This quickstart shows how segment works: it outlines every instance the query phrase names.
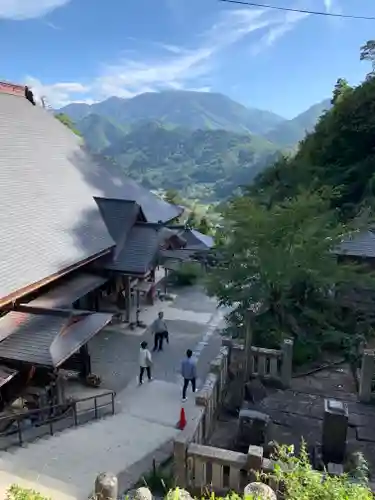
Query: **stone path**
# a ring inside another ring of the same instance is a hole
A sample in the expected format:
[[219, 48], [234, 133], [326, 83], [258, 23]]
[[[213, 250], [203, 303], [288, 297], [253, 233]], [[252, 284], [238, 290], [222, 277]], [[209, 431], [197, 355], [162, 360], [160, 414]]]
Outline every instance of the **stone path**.
[[[102, 376], [106, 388], [117, 390], [116, 415], [75, 429], [67, 430], [52, 437], [42, 439], [24, 448], [15, 449], [0, 456], [0, 489], [19, 476], [31, 482], [34, 488], [44, 492], [50, 491], [49, 496], [56, 500], [71, 498], [88, 498], [97, 473], [108, 470], [119, 475], [121, 489], [129, 488], [130, 475], [125, 472], [131, 470], [133, 481], [146, 471], [157, 451], [169, 445], [178, 432], [176, 427], [181, 406], [181, 378], [178, 372], [181, 360], [187, 348], [192, 347], [198, 358], [198, 375], [202, 381], [207, 374], [209, 362], [218, 352], [220, 345], [220, 338], [214, 331], [223, 318], [213, 303], [198, 289], [183, 291], [173, 304], [164, 308], [170, 331], [170, 343], [162, 353], [156, 353], [154, 357], [154, 381], [138, 386], [137, 381], [140, 337], [112, 331], [101, 333], [90, 346], [96, 373]], [[193, 397], [185, 405], [187, 420], [193, 419], [196, 415]]]

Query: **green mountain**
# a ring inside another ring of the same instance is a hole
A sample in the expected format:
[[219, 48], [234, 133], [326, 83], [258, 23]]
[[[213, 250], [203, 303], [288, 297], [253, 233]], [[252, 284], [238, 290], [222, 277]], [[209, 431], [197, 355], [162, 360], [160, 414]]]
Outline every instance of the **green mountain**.
[[155, 93], [144, 93], [129, 99], [123, 99], [116, 97], [112, 97], [102, 102], [91, 105], [79, 103], [69, 105], [58, 111], [68, 115], [75, 122], [79, 121], [91, 114], [103, 116], [120, 125], [126, 125], [143, 121], [156, 121], [160, 123], [173, 125], [190, 129], [221, 129], [239, 132], [249, 132], [254, 134], [261, 135], [286, 120], [272, 112], [252, 108], [248, 108], [219, 93], [212, 93], [188, 91], [164, 91]]
[[276, 143], [284, 147], [294, 147], [305, 137], [306, 133], [311, 132], [314, 128], [319, 118], [323, 113], [325, 111], [331, 109], [331, 101], [328, 99], [314, 105], [304, 112], [300, 114], [291, 120], [287, 120], [279, 124], [274, 128], [266, 133], [265, 137], [272, 142]]
[[[261, 137], [221, 130], [192, 130], [181, 128], [168, 129], [162, 124], [155, 122], [148, 122], [135, 125], [129, 131], [100, 151], [100, 155], [123, 169], [126, 174], [151, 189], [177, 189], [183, 196], [196, 198], [217, 199], [229, 196], [238, 185], [250, 182], [278, 153], [278, 148]], [[83, 130], [80, 123], [87, 122], [87, 117], [76, 125], [84, 136], [89, 147], [93, 140], [88, 129]], [[98, 132], [94, 126], [94, 133]], [[94, 152], [99, 152], [95, 147]]]
[[126, 129], [114, 123], [107, 118], [96, 114], [91, 114], [86, 116], [75, 124], [79, 131], [85, 139], [86, 144], [92, 152], [97, 153], [108, 147], [115, 142], [121, 141], [126, 133]]

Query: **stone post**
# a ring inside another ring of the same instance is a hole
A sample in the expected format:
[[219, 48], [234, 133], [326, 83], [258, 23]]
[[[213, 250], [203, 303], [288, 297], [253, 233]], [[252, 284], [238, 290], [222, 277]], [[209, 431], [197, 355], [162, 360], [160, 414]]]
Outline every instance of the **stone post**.
[[247, 463], [246, 463], [249, 476], [250, 480], [256, 480], [256, 473], [262, 471], [263, 457], [263, 451], [264, 453], [263, 447], [258, 446], [250, 445], [248, 449], [247, 459]]
[[326, 399], [324, 402], [324, 413], [322, 435], [322, 447], [323, 461], [327, 464], [331, 462], [337, 464], [342, 464], [344, 461], [346, 452], [348, 424], [349, 418], [347, 404], [340, 401], [331, 399]]
[[372, 382], [374, 371], [374, 350], [365, 349], [363, 353], [362, 358], [362, 362], [360, 374], [359, 393], [359, 400], [362, 402], [368, 402], [371, 400], [372, 386]]
[[117, 476], [111, 473], [100, 473], [97, 477], [95, 481], [95, 485], [94, 498], [97, 500], [117, 500], [118, 496], [118, 481]]
[[188, 467], [187, 460], [187, 445], [186, 438], [182, 437], [180, 440], [178, 436], [174, 442], [174, 451], [173, 455], [174, 467], [174, 478], [179, 487], [183, 488], [187, 488], [188, 475], [187, 471]]
[[284, 339], [282, 347], [282, 358], [281, 375], [281, 379], [282, 383], [285, 388], [289, 387], [291, 383], [292, 373], [293, 349], [293, 339]]

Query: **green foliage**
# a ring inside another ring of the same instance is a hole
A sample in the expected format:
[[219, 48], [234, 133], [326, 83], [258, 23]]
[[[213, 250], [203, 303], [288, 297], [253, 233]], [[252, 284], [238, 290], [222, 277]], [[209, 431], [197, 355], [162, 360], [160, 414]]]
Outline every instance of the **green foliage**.
[[375, 40], [368, 40], [360, 49], [360, 58], [361, 62], [362, 60], [371, 62], [372, 67], [372, 71], [371, 72], [368, 76], [370, 77], [374, 75], [375, 69]]
[[375, 157], [374, 146], [375, 126], [375, 78], [370, 78], [357, 87], [345, 92], [344, 98], [337, 99], [334, 107], [323, 115], [317, 124], [313, 133], [309, 134], [301, 143], [296, 155], [285, 158], [259, 175], [252, 188], [252, 195], [265, 204], [280, 202], [287, 197], [294, 196], [302, 189], [316, 190], [328, 188], [331, 193], [331, 207], [339, 209], [343, 219], [355, 217], [364, 207], [374, 205], [375, 183], [374, 169]]
[[[277, 455], [278, 460], [272, 475], [279, 483], [283, 485], [283, 500], [369, 500], [373, 498], [372, 493], [366, 481], [360, 483], [352, 481], [347, 475], [337, 476], [332, 476], [318, 472], [312, 468], [305, 445], [302, 445], [300, 456], [295, 456], [293, 452], [293, 447], [284, 446], [279, 448]], [[263, 479], [267, 479], [271, 474], [269, 475], [263, 475]]]
[[181, 286], [187, 286], [195, 284], [202, 275], [201, 268], [200, 264], [195, 262], [186, 262], [181, 265], [180, 268], [173, 273], [173, 279], [176, 285]]
[[7, 490], [6, 500], [51, 500], [32, 489], [23, 488], [15, 484]]
[[91, 151], [95, 153], [98, 153], [123, 138], [127, 131], [126, 129], [112, 122], [109, 118], [95, 114], [91, 114], [78, 121], [76, 125], [82, 135], [85, 139], [86, 144]]
[[244, 317], [248, 309], [256, 307], [258, 311], [254, 323], [254, 343], [260, 346], [277, 348], [284, 336], [295, 338], [294, 357], [298, 364], [317, 357], [323, 349], [342, 349], [348, 335], [355, 333], [346, 323], [352, 312], [347, 313], [346, 320], [332, 290], [336, 289], [336, 295], [345, 287], [361, 284], [367, 279], [372, 281], [372, 276], [364, 273], [360, 266], [339, 264], [332, 250], [352, 228], [338, 223], [335, 212], [330, 211], [327, 199], [317, 194], [302, 193], [280, 204], [272, 204], [268, 207], [259, 204], [246, 194], [233, 199], [223, 214], [223, 226], [217, 237], [217, 252], [220, 256], [220, 265], [210, 270], [207, 283], [209, 292], [217, 297], [222, 305], [232, 308], [229, 318], [233, 331], [240, 335], [244, 332]]
[[74, 133], [79, 136], [83, 135], [78, 131], [78, 130], [73, 122], [69, 117], [69, 116], [63, 113], [59, 113], [54, 116], [59, 120], [59, 121], [67, 127]]
[[150, 489], [150, 490], [154, 495], [158, 495], [162, 494], [167, 495], [170, 490], [176, 486], [170, 464], [167, 463], [157, 468], [154, 459], [152, 470], [147, 473], [143, 475], [138, 483], [138, 487], [144, 486]]
[[169, 189], [166, 191], [165, 192], [163, 197], [166, 202], [177, 205], [183, 205], [184, 203], [183, 199], [182, 199], [177, 191], [173, 189]]
[[337, 104], [338, 101], [348, 95], [348, 94], [352, 89], [352, 88], [348, 83], [346, 79], [339, 78], [336, 83], [334, 88], [333, 95], [331, 100], [331, 104], [333, 105]]
[[[250, 135], [242, 135], [222, 130], [191, 130], [179, 128], [169, 129], [158, 123], [148, 123], [135, 126], [126, 134], [101, 151], [102, 155], [112, 158], [128, 175], [151, 189], [163, 189], [168, 191], [179, 192], [181, 197], [194, 198], [198, 191], [200, 197], [224, 197], [230, 195], [236, 186], [250, 182], [260, 170], [266, 166], [277, 154], [278, 148], [262, 138]], [[85, 133], [86, 141], [90, 143], [90, 133]]]
[[286, 120], [269, 112], [245, 107], [223, 95], [211, 93], [166, 91], [158, 93], [146, 93], [130, 99], [110, 98], [106, 101], [89, 106], [81, 103], [71, 104], [62, 110], [69, 114], [84, 137], [87, 145], [95, 153], [99, 153], [116, 163], [130, 176], [150, 189], [178, 190], [184, 198], [197, 198], [208, 201], [228, 198], [240, 186], [249, 184], [258, 173], [278, 158], [281, 148], [291, 149], [312, 129], [323, 110], [330, 107], [329, 100], [318, 103], [291, 120]]

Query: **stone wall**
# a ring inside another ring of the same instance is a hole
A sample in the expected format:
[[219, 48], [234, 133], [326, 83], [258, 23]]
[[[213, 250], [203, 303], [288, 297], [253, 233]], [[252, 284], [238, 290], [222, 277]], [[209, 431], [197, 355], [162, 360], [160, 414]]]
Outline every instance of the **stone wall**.
[[[195, 403], [199, 408], [198, 417], [194, 420], [189, 422], [186, 427], [174, 441], [174, 468], [176, 483], [182, 487], [199, 488], [204, 484], [215, 484], [215, 490], [225, 489], [227, 483], [236, 487], [237, 491], [243, 482], [248, 482], [250, 471], [257, 460], [257, 468], [268, 467], [269, 463], [263, 457], [263, 448], [250, 447], [248, 455], [234, 452], [229, 450], [205, 446], [215, 423], [216, 415], [225, 397], [229, 370], [235, 374], [239, 373], [243, 370], [245, 357], [244, 347], [228, 339], [223, 339], [223, 346], [217, 358], [210, 363], [210, 371], [202, 388], [196, 395]], [[280, 350], [275, 350], [251, 347], [250, 376], [265, 379], [272, 379], [278, 381], [285, 387], [290, 386], [292, 367], [293, 341], [286, 339]]]

